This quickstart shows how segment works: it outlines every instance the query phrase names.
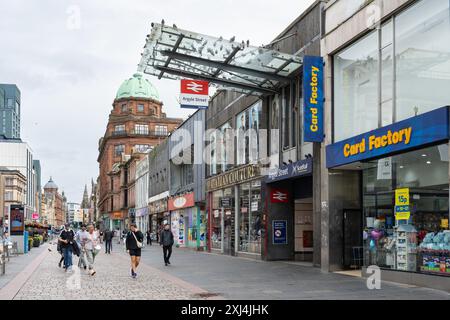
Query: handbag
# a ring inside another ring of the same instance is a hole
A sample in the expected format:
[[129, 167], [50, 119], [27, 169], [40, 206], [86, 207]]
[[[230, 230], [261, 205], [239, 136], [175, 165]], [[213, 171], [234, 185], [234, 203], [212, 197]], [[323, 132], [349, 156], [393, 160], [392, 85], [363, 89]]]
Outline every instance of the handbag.
[[134, 232], [131, 231], [131, 232], [133, 235], [136, 241], [137, 246], [138, 248], [142, 248], [143, 247], [143, 243], [138, 241], [136, 236]]

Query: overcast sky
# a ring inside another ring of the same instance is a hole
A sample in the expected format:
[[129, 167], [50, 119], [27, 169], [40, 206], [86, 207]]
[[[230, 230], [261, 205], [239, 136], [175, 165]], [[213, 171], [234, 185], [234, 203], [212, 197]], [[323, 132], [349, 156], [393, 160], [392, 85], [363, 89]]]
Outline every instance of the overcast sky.
[[[121, 82], [135, 73], [146, 37], [151, 28], [150, 23], [165, 20], [166, 24], [176, 24], [180, 28], [226, 38], [236, 37], [237, 41], [250, 39], [252, 45], [268, 44], [275, 37], [309, 6], [314, 0], [163, 0], [34, 0], [0, 0], [0, 53], [0, 83], [16, 83], [20, 89], [22, 96], [22, 140], [29, 143], [34, 152], [34, 157], [41, 160], [43, 185], [51, 175], [60, 188], [65, 191], [69, 201], [81, 202], [84, 184], [90, 185], [91, 177], [95, 180], [98, 174], [98, 140], [104, 133], [114, 97]], [[175, 81], [148, 78], [157, 88], [164, 103], [164, 109], [168, 116], [187, 116], [190, 112], [180, 109], [177, 103], [179, 84]]]

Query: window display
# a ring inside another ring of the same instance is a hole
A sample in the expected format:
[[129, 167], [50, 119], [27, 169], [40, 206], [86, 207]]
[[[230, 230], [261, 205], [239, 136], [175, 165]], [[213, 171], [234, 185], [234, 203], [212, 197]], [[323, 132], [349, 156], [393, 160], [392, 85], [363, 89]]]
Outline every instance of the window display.
[[[365, 266], [376, 265], [383, 268], [413, 272], [430, 272], [450, 276], [450, 233], [448, 229], [449, 209], [449, 195], [448, 174], [449, 170], [448, 149], [448, 144], [444, 144], [391, 157], [389, 162], [384, 159], [364, 163], [363, 176], [364, 207], [365, 225], [363, 236], [365, 248]], [[401, 189], [404, 205], [400, 205], [398, 197]], [[380, 161], [389, 164], [387, 168], [378, 166]], [[379, 172], [382, 168], [383, 174]]]
[[250, 183], [246, 183], [239, 186], [240, 200], [239, 227], [239, 251], [243, 252], [256, 253], [260, 254], [261, 252], [262, 223], [261, 219], [261, 182], [257, 180]]

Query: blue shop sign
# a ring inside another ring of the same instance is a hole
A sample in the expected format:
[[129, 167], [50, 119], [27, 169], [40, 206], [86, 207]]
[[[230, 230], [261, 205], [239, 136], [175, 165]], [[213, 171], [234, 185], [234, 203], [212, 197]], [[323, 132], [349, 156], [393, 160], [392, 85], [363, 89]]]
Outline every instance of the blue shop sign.
[[270, 170], [268, 175], [266, 177], [265, 182], [268, 183], [285, 180], [292, 178], [304, 176], [312, 174], [312, 165], [313, 167], [312, 159], [306, 159], [294, 163], [283, 166], [282, 167]]
[[272, 223], [273, 229], [273, 244], [287, 244], [287, 221], [285, 220], [273, 220], [273, 225]]
[[324, 69], [323, 58], [318, 56], [305, 56], [303, 63], [303, 85], [304, 107], [304, 142], [321, 142], [324, 140], [323, 117], [324, 94], [323, 85], [324, 75], [323, 77]]
[[449, 107], [443, 107], [433, 111], [404, 120], [388, 126], [365, 133], [333, 144], [326, 147], [326, 156], [327, 168], [331, 168], [355, 162], [377, 158], [386, 157], [396, 153], [448, 140], [450, 136], [449, 127]]

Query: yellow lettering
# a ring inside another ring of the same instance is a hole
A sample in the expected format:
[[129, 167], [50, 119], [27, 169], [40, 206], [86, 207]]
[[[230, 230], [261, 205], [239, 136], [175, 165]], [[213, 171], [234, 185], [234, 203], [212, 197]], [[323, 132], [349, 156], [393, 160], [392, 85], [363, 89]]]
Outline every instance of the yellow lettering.
[[412, 132], [412, 127], [411, 127], [404, 129], [405, 131], [405, 144], [409, 144], [411, 140]]

